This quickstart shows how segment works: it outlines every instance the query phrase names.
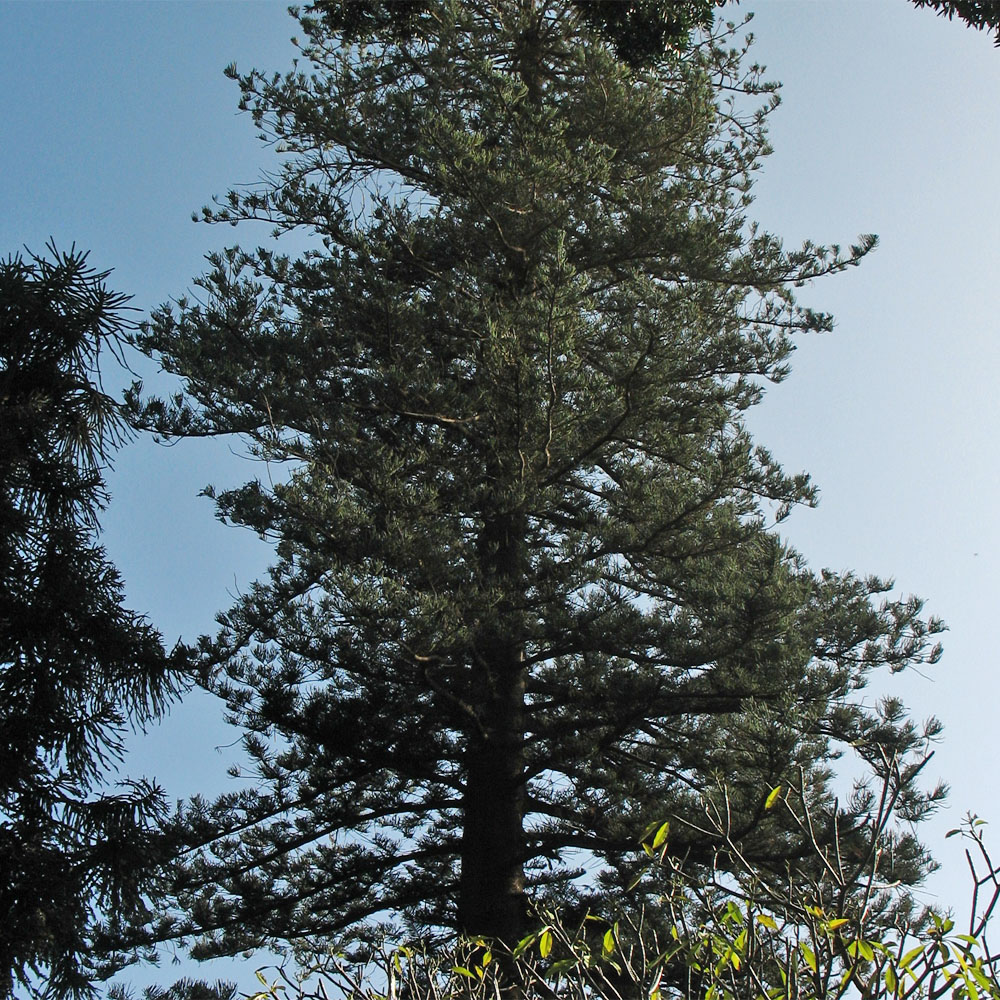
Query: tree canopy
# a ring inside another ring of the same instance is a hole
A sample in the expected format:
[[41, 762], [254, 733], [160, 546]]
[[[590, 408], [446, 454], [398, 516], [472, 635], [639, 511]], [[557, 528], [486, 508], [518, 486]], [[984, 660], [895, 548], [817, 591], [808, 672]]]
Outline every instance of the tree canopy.
[[[787, 877], [814, 854], [796, 826], [765, 806], [770, 788], [791, 780], [815, 819], [815, 836], [863, 834], [876, 809], [864, 788], [838, 795], [831, 762], [847, 751], [891, 783], [903, 819], [919, 819], [935, 800], [913, 784], [927, 737], [893, 698], [871, 706], [858, 695], [872, 671], [936, 660], [938, 621], [922, 619], [919, 600], [889, 597], [892, 582], [810, 570], [774, 529], [789, 507], [815, 499], [805, 475], [788, 475], [747, 433], [743, 415], [786, 370], [795, 335], [831, 328], [831, 318], [795, 304], [794, 288], [857, 264], [876, 242], [788, 249], [748, 218], [753, 172], [768, 149], [764, 125], [774, 97], [726, 31], [645, 66], [628, 59], [569, 1], [412, 4], [400, 31], [390, 3], [303, 14], [309, 72], [239, 75], [243, 104], [281, 160], [271, 180], [204, 213], [212, 221], [266, 220], [279, 233], [300, 227], [315, 239], [301, 257], [237, 248], [215, 256], [196, 297], [158, 310], [135, 341], [185, 383], [177, 398], [132, 400], [145, 425], [164, 435], [240, 434], [269, 475], [215, 496], [220, 516], [275, 541], [277, 561], [199, 644], [204, 685], [225, 699], [252, 762], [245, 787], [213, 803], [195, 801], [176, 821], [186, 850], [174, 884], [179, 910], [152, 931], [154, 937], [199, 936], [198, 955], [231, 954], [266, 943], [324, 947], [331, 937], [391, 917], [427, 932], [459, 930], [514, 941], [524, 929], [526, 900], [594, 903], [634, 879], [643, 829], [670, 817], [672, 847], [691, 869], [719, 858], [717, 839], [698, 822], [705, 798], [725, 802], [726, 834], [761, 869]], [[910, 833], [892, 842], [892, 878], [918, 880], [927, 860]]]
[[931, 7], [940, 15], [951, 21], [956, 15], [970, 26], [978, 30], [991, 30], [994, 34], [994, 44], [1000, 47], [1000, 5], [994, 0], [911, 0], [917, 8]]
[[158, 713], [178, 686], [158, 633], [142, 618], [124, 608], [121, 580], [96, 541], [97, 517], [106, 500], [101, 468], [125, 431], [118, 405], [96, 385], [99, 352], [120, 342], [126, 297], [110, 291], [82, 252], [58, 253], [52, 246], [50, 256], [12, 256], [0, 262], [0, 746], [0, 996], [10, 996], [17, 985], [54, 997], [86, 995], [97, 970], [93, 949], [107, 922], [117, 930], [148, 916], [142, 901], [153, 863], [151, 822], [163, 814], [162, 793], [148, 780], [126, 781], [111, 791], [107, 779], [123, 752], [122, 738], [129, 725], [142, 725]]
[[[687, 47], [695, 30], [709, 28], [722, 7], [734, 8], [738, 0], [573, 0], [577, 15], [593, 30], [601, 34], [619, 57], [633, 66], [648, 65]], [[346, 4], [333, 0], [319, 0], [311, 8], [322, 13], [330, 29], [349, 41], [380, 31], [407, 33], [419, 14], [430, 9], [427, 0], [397, 0], [389, 5], [373, 0], [359, 0]], [[917, 8], [929, 7], [950, 21], [956, 16], [975, 29], [993, 31], [995, 44], [1000, 46], [1000, 4], [995, 0], [909, 0]]]
[[[574, 13], [591, 29], [599, 32], [612, 47], [617, 56], [634, 67], [659, 61], [669, 52], [682, 50], [688, 46], [693, 30], [711, 28], [716, 10], [726, 4], [728, 0], [635, 0], [626, 4], [620, 0], [573, 0]], [[401, 0], [388, 4], [375, 0], [360, 0], [347, 4], [331, 0], [320, 0], [310, 8], [324, 17], [327, 29], [349, 42], [386, 33], [405, 36], [411, 33], [418, 19], [434, 6], [426, 0]]]

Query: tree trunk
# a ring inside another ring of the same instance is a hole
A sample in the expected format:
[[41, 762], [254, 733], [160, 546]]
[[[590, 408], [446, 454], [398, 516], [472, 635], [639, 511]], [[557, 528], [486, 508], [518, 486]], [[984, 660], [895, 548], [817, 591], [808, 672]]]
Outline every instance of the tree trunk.
[[507, 592], [478, 638], [473, 668], [480, 728], [469, 733], [464, 791], [459, 910], [460, 928], [467, 934], [501, 940], [511, 946], [525, 933], [523, 816], [524, 812], [524, 747], [526, 670], [515, 599], [523, 584], [524, 519], [516, 515], [500, 515], [486, 522], [479, 538], [480, 557], [486, 578]]
[[[524, 889], [524, 817], [525, 803], [524, 762], [526, 669], [521, 610], [525, 586], [527, 522], [523, 514], [501, 509], [487, 513], [478, 540], [478, 555], [486, 589], [497, 587], [503, 597], [477, 638], [472, 668], [475, 673], [475, 700], [479, 712], [480, 730], [470, 732], [466, 763], [459, 899], [459, 926], [466, 934], [498, 940], [512, 948], [525, 934], [527, 913]], [[538, 14], [534, 0], [522, 0], [522, 15], [526, 24], [517, 55], [517, 72], [528, 89], [531, 104], [540, 103], [541, 57]], [[505, 481], [503, 462], [495, 460], [487, 470], [488, 477], [499, 483]], [[516, 274], [526, 263], [517, 253], [511, 270]], [[510, 427], [512, 441], [520, 439], [520, 428]]]

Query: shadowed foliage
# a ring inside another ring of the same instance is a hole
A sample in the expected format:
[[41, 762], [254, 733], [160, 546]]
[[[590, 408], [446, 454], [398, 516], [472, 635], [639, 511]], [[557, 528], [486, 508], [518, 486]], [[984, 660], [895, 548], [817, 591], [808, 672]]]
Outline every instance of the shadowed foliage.
[[148, 916], [140, 898], [153, 860], [150, 826], [163, 816], [162, 795], [149, 781], [128, 781], [109, 791], [105, 780], [121, 756], [126, 729], [154, 718], [177, 688], [159, 636], [142, 618], [124, 608], [121, 580], [96, 541], [98, 515], [107, 500], [101, 474], [110, 451], [121, 442], [125, 426], [114, 402], [95, 383], [99, 352], [120, 342], [126, 297], [112, 292], [79, 252], [59, 253], [52, 247], [49, 256], [9, 257], [0, 264], [0, 738], [0, 996], [10, 996], [17, 983], [26, 991], [54, 997], [86, 995], [97, 968], [92, 951], [105, 919], [117, 928]]

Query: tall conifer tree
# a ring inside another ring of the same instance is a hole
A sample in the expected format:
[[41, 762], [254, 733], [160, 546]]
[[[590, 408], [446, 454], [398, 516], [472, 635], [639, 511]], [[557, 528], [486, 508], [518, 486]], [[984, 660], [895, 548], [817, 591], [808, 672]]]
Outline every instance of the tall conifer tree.
[[81, 252], [58, 253], [53, 246], [49, 255], [0, 259], [0, 996], [80, 997], [92, 994], [91, 977], [109, 969], [95, 962], [95, 944], [110, 928], [118, 938], [126, 927], [147, 921], [144, 899], [154, 870], [152, 827], [167, 813], [160, 789], [145, 779], [110, 786], [122, 756], [124, 733], [151, 720], [177, 692], [180, 678], [150, 623], [123, 607], [123, 584], [97, 541], [97, 518], [107, 499], [101, 472], [126, 431], [118, 405], [99, 386], [98, 358], [121, 344], [126, 296], [111, 291]]
[[[791, 288], [855, 264], [874, 244], [789, 251], [747, 219], [752, 173], [767, 150], [764, 119], [775, 101], [724, 36], [635, 66], [566, 0], [447, 1], [415, 5], [410, 17], [345, 18], [316, 9], [302, 18], [312, 72], [239, 76], [244, 106], [282, 159], [272, 180], [205, 213], [213, 221], [261, 220], [314, 235], [314, 248], [294, 260], [266, 249], [216, 255], [195, 299], [157, 311], [139, 342], [185, 381], [180, 397], [143, 403], [145, 422], [166, 435], [239, 434], [274, 474], [216, 496], [220, 516], [276, 542], [277, 563], [221, 620], [219, 636], [201, 642], [206, 686], [225, 698], [258, 774], [253, 786], [211, 804], [197, 802], [183, 816], [188, 852], [176, 886], [186, 916], [158, 928], [159, 937], [202, 932], [200, 954], [231, 953], [266, 942], [316, 942], [390, 913], [414, 923], [515, 940], [524, 928], [526, 900], [608, 892], [632, 877], [639, 835], [650, 822], [672, 817], [671, 847], [696, 865], [712, 859], [712, 839], [697, 829], [702, 800], [726, 785], [732, 834], [762, 867], [780, 873], [807, 851], [764, 800], [778, 782], [800, 779], [820, 828], [863, 826], [869, 804], [863, 794], [838, 806], [830, 786], [830, 761], [850, 743], [878, 770], [919, 751], [923, 737], [894, 704], [865, 709], [856, 693], [872, 671], [936, 658], [918, 601], [885, 599], [886, 582], [810, 571], [773, 529], [785, 510], [814, 498], [806, 476], [789, 476], [749, 438], [742, 415], [784, 374], [794, 335], [829, 328], [830, 318], [796, 306]], [[924, 857], [906, 837], [894, 851], [899, 878], [918, 878]], [[901, 774], [903, 813], [918, 817], [928, 804]], [[595, 877], [575, 885], [580, 863]]]

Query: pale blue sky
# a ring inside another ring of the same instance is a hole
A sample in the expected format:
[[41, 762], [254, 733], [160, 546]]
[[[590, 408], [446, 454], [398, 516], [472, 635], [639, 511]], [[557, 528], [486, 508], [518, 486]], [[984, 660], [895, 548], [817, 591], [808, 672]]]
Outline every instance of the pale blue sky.
[[[878, 232], [882, 245], [861, 268], [803, 291], [803, 301], [836, 314], [836, 332], [802, 342], [788, 382], [771, 392], [752, 422], [760, 440], [792, 471], [808, 470], [822, 491], [820, 509], [793, 514], [785, 532], [814, 565], [892, 575], [902, 591], [920, 593], [949, 624], [944, 660], [925, 677], [910, 673], [886, 682], [920, 716], [936, 712], [948, 729], [929, 772], [952, 783], [951, 808], [923, 834], [945, 867], [929, 886], [942, 904], [965, 902], [964, 861], [944, 832], [971, 808], [1000, 827], [1000, 771], [993, 762], [998, 692], [996, 622], [1000, 614], [998, 496], [1000, 492], [998, 279], [1000, 250], [1000, 53], [987, 37], [896, 0], [746, 0], [728, 16], [755, 9], [756, 56], [783, 86], [783, 107], [772, 117], [773, 154], [760, 175], [755, 218], [788, 241], [851, 242], [859, 232]], [[142, 311], [188, 290], [206, 251], [237, 241], [259, 242], [265, 232], [193, 225], [190, 213], [235, 184], [252, 182], [271, 161], [247, 118], [236, 113], [237, 88], [221, 74], [227, 62], [277, 71], [289, 68], [296, 25], [280, 3], [8, 2], [0, 6], [0, 253], [77, 242]], [[219, 442], [162, 449], [141, 441], [122, 452], [110, 481], [115, 500], [105, 519], [105, 543], [125, 578], [132, 607], [147, 613], [170, 641], [212, 629], [214, 614], [267, 565], [268, 549], [247, 533], [219, 525], [200, 488], [257, 474]], [[219, 725], [216, 707], [199, 698], [175, 709], [161, 731], [140, 747], [126, 770], [157, 775], [172, 796], [222, 789], [230, 751], [214, 751], [238, 736]]]

